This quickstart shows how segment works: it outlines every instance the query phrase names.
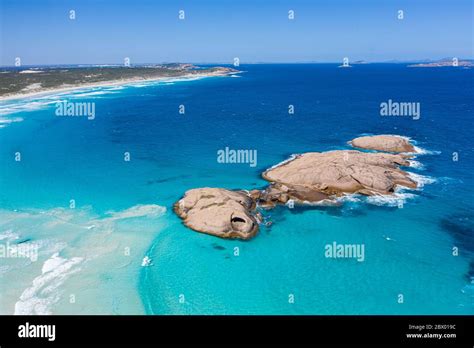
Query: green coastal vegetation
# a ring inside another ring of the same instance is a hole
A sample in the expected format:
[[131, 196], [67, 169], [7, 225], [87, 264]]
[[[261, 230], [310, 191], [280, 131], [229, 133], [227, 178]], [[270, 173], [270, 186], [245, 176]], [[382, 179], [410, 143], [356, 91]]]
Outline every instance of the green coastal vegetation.
[[59, 89], [67, 89], [85, 86], [122, 83], [184, 77], [190, 78], [204, 76], [218, 76], [239, 72], [231, 68], [221, 67], [198, 67], [191, 64], [179, 63], [168, 64], [133, 66], [78, 66], [38, 67], [26, 67], [4, 68], [0, 68], [0, 97], [10, 97], [18, 95], [20, 96], [45, 92], [52, 91]]

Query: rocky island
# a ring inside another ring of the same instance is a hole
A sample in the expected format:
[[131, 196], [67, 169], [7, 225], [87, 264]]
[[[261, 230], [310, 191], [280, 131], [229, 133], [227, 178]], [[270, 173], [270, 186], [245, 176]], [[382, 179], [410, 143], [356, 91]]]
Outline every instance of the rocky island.
[[182, 199], [175, 203], [174, 210], [186, 226], [196, 231], [226, 238], [250, 239], [257, 234], [262, 218], [256, 207], [271, 208], [279, 204], [287, 204], [290, 200], [297, 204], [310, 204], [326, 200], [330, 201], [343, 195], [356, 193], [369, 196], [376, 195], [393, 195], [397, 187], [417, 188], [417, 183], [411, 178], [409, 173], [401, 169], [410, 165], [408, 159], [412, 157], [408, 152], [414, 152], [415, 148], [407, 138], [391, 135], [380, 135], [356, 138], [349, 143], [356, 147], [385, 152], [366, 152], [355, 150], [340, 150], [324, 152], [311, 152], [298, 155], [263, 172], [262, 177], [270, 183], [264, 190], [232, 191], [220, 188], [200, 188], [187, 191]]
[[417, 185], [410, 179], [408, 174], [397, 167], [402, 166], [408, 166], [409, 163], [404, 156], [400, 155], [376, 153], [367, 153], [354, 150], [342, 150], [320, 153], [306, 153], [298, 156], [293, 160], [263, 173], [263, 179], [292, 188], [297, 192], [301, 189], [310, 192], [323, 193], [329, 196], [338, 195], [346, 193], [359, 193], [368, 195], [393, 193], [397, 185], [413, 188]]

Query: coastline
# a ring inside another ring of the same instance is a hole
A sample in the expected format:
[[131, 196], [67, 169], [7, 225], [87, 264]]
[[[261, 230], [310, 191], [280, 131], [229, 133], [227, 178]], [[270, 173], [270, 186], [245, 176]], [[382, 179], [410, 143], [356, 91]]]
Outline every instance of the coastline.
[[146, 78], [140, 78], [140, 77], [128, 79], [116, 80], [112, 80], [100, 82], [61, 87], [62, 88], [56, 88], [46, 89], [39, 91], [23, 93], [18, 93], [4, 96], [0, 96], [0, 102], [17, 100], [56, 94], [77, 90], [101, 87], [108, 87], [121, 86], [141, 82], [154, 82], [181, 79], [203, 78], [212, 77], [227, 76], [239, 73], [242, 71], [233, 71], [233, 72], [194, 74], [186, 74], [172, 77], [168, 76], [164, 77]]

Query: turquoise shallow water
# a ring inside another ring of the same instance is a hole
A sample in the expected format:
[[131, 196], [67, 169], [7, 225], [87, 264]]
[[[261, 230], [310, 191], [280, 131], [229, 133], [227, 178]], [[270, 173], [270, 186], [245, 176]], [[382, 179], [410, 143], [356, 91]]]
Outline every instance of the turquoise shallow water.
[[[471, 69], [411, 69], [399, 64], [366, 65], [347, 70], [328, 65], [266, 65], [242, 66], [241, 78], [211, 78], [198, 80], [95, 89], [33, 100], [1, 103], [3, 118], [15, 121], [0, 129], [0, 209], [0, 242], [40, 243], [38, 262], [3, 258], [0, 270], [0, 312], [199, 314], [474, 314], [472, 279], [474, 271], [472, 147], [471, 138], [474, 93]], [[383, 134], [407, 135], [429, 152], [416, 158], [424, 167], [408, 169], [429, 178], [422, 190], [401, 192], [394, 201], [347, 200], [341, 207], [279, 208], [264, 213], [272, 226], [263, 226], [259, 235], [249, 242], [223, 240], [186, 229], [172, 211], [172, 205], [187, 189], [207, 186], [251, 189], [266, 186], [259, 173], [295, 153], [348, 148], [346, 142], [360, 134]], [[97, 116], [92, 122], [84, 118], [58, 118], [53, 115], [56, 100], [95, 101]], [[379, 116], [379, 103], [390, 100], [421, 102], [421, 118], [417, 121], [407, 118], [386, 118]], [[254, 168], [246, 164], [218, 164], [215, 152], [227, 146], [234, 149], [256, 149], [259, 163]], [[365, 260], [324, 258], [324, 246], [333, 242], [365, 245]], [[143, 256], [149, 256], [153, 263], [148, 267], [141, 267]], [[288, 104], [295, 104], [295, 115], [288, 115]], [[186, 115], [177, 113], [180, 104], [186, 105]], [[123, 160], [124, 151], [132, 154], [130, 163]], [[22, 162], [12, 160], [18, 150], [22, 155]], [[459, 162], [451, 160], [454, 151], [459, 152]], [[452, 256], [453, 245], [459, 248], [459, 256]], [[75, 199], [76, 209], [69, 209], [70, 200]], [[400, 293], [404, 298], [403, 305], [397, 302]], [[233, 255], [238, 246], [239, 256]]]
[[[142, 290], [148, 298], [147, 309], [150, 313], [257, 314], [356, 314], [471, 313], [472, 307], [467, 306], [470, 297], [461, 290], [467, 291], [466, 280], [452, 269], [465, 270], [465, 260], [450, 257], [449, 238], [429, 221], [420, 220], [419, 215], [423, 210], [418, 207], [404, 214], [403, 223], [393, 217], [398, 211], [374, 208], [368, 210], [348, 205], [344, 212], [319, 210], [288, 212], [281, 210], [272, 212], [274, 227], [262, 231], [260, 236], [251, 242], [217, 241], [213, 237], [195, 235], [182, 229], [177, 223], [162, 234], [151, 252], [155, 261], [154, 268], [146, 269], [142, 275]], [[363, 243], [365, 247], [365, 261], [360, 263], [352, 259], [329, 259], [324, 257], [324, 246], [334, 241], [341, 243]], [[403, 294], [406, 302], [402, 305], [397, 303], [397, 294]], [[189, 250], [199, 250], [190, 261]], [[288, 303], [290, 294], [294, 294], [295, 304]], [[240, 256], [234, 256], [234, 247], [240, 248]], [[180, 293], [185, 295], [186, 303], [179, 302]]]

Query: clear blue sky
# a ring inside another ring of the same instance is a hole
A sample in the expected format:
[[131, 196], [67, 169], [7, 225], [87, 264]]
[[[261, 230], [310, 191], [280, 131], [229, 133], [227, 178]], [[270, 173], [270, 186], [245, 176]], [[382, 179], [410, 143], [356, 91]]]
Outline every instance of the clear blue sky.
[[[347, 56], [352, 61], [361, 59], [370, 61], [432, 59], [447, 57], [473, 58], [473, 0], [285, 0], [81, 0], [1, 0], [0, 65], [14, 65], [14, 57], [21, 57], [22, 64], [123, 63], [124, 57], [130, 57], [132, 63], [163, 62], [232, 62], [233, 57], [239, 57], [242, 62], [302, 62], [307, 61], [338, 62]], [[178, 12], [185, 9], [186, 20], [178, 20]], [[288, 20], [289, 9], [295, 10], [295, 21]], [[69, 20], [70, 9], [76, 10], [76, 20]], [[404, 20], [397, 20], [397, 13], [400, 9], [404, 11]]]

